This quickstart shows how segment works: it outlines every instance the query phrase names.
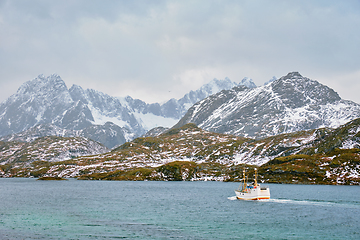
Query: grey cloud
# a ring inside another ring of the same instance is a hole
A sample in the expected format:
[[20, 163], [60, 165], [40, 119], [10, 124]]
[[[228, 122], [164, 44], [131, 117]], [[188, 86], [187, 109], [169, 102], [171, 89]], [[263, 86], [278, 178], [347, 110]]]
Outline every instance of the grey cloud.
[[[183, 1], [43, 1], [39, 0], [25, 1], [0, 1], [0, 63], [3, 69], [0, 73], [0, 100], [4, 100], [21, 80], [26, 81], [42, 73], [46, 75], [56, 72], [69, 84], [75, 83], [84, 87], [94, 87], [111, 95], [124, 96], [128, 94], [149, 102], [162, 101], [172, 97], [180, 97], [189, 90], [198, 87], [214, 78], [223, 78], [227, 76], [234, 80], [239, 80], [246, 76], [253, 78], [258, 85], [263, 83], [275, 75], [280, 77], [291, 71], [300, 71], [303, 75], [313, 78], [318, 77], [325, 84], [334, 82], [336, 78], [349, 83], [359, 76], [360, 34], [357, 27], [360, 26], [359, 1]], [[360, 102], [360, 97], [349, 91], [350, 99]]]

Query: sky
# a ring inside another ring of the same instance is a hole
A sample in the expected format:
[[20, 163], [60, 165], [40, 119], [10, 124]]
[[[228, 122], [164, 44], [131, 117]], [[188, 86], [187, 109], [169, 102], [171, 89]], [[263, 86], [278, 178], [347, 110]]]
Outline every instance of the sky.
[[142, 100], [148, 103], [163, 102], [172, 98], [180, 98], [191, 90], [195, 90], [215, 78], [220, 79], [227, 77], [236, 82], [240, 82], [245, 77], [249, 77], [259, 86], [275, 76], [279, 78], [293, 71], [298, 71], [304, 76], [318, 81], [334, 89], [342, 98], [360, 103], [360, 0], [333, 1], [329, 0], [283, 0], [219, 0], [184, 0], [180, 1], [144, 0], [64, 0], [60, 1], [42, 0], [0, 0], [0, 102], [4, 101], [11, 95], [15, 93], [20, 85], [42, 74], [48, 76], [55, 73], [61, 76], [69, 88], [74, 84], [104, 92], [112, 96], [124, 97], [128, 95]]

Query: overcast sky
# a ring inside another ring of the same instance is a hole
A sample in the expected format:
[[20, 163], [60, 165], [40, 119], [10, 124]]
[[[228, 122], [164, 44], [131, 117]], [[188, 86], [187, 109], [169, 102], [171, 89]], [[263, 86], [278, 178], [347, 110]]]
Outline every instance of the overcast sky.
[[179, 98], [189, 91], [194, 90], [215, 78], [222, 79], [228, 77], [237, 83], [244, 77], [251, 77], [257, 85], [261, 85], [273, 77], [281, 77], [292, 71], [298, 71], [304, 76], [317, 80], [338, 92], [342, 98], [360, 103], [360, 0], [333, 1], [329, 0], [271, 1], [243, 0], [162, 1], [78, 0], [0, 0], [0, 102], [16, 92], [21, 84], [42, 74], [47, 76], [53, 73], [58, 73], [70, 88], [73, 83], [86, 88], [92, 88], [114, 96], [122, 97], [127, 95], [149, 102], [160, 102], [173, 98]]

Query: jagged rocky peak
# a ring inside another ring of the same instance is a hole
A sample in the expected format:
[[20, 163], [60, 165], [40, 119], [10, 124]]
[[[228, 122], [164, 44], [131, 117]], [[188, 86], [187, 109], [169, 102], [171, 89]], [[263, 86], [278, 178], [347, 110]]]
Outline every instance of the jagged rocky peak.
[[85, 96], [85, 92], [83, 88], [81, 86], [77, 85], [74, 84], [69, 90], [69, 92], [71, 96], [74, 101], [78, 101], [80, 100], [84, 102], [85, 103], [87, 103]]
[[48, 105], [55, 101], [57, 102], [60, 101], [66, 103], [72, 102], [72, 100], [66, 85], [59, 75], [53, 74], [47, 77], [41, 74], [37, 77], [31, 80], [26, 82], [20, 86], [16, 94], [13, 95], [9, 98], [12, 102], [17, 101], [23, 101], [26, 99], [33, 99], [30, 101], [36, 101], [44, 105]]
[[332, 89], [322, 84], [315, 80], [310, 79], [302, 76], [299, 72], [290, 72], [290, 73], [271, 83], [272, 90], [276, 93], [283, 99], [285, 99], [285, 104], [289, 107], [293, 108], [296, 107], [300, 107], [305, 104], [311, 103], [312, 104], [317, 104], [321, 105], [329, 103], [333, 103], [337, 101], [341, 100], [340, 96]]
[[32, 80], [26, 82], [20, 86], [17, 92], [19, 94], [32, 94], [46, 91], [55, 90], [60, 91], [67, 90], [66, 84], [65, 83], [61, 78], [59, 75], [55, 74], [49, 75], [51, 76], [46, 77], [42, 74]]
[[294, 72], [290, 72], [285, 76], [282, 78], [286, 79], [303, 78], [303, 77], [299, 72], [295, 71]]
[[220, 80], [215, 78], [210, 82], [209, 83], [204, 85], [198, 90], [195, 92], [203, 92], [208, 94], [206, 95], [210, 95], [218, 92], [222, 90], [223, 89], [230, 89], [235, 86], [236, 86], [236, 83], [232, 81], [227, 77], [226, 76], [224, 80]]
[[251, 78], [246, 77], [244, 78], [240, 81], [239, 85], [242, 85], [247, 87], [251, 89], [251, 88], [255, 88], [257, 87], [256, 85]]

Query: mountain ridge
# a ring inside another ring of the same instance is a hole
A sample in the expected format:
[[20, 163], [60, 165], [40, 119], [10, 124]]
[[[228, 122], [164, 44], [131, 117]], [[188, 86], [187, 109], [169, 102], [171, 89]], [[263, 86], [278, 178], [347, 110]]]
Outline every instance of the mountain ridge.
[[252, 89], [242, 87], [238, 87], [220, 92], [202, 100], [192, 106], [185, 115], [174, 127], [178, 127], [191, 122], [206, 130], [222, 133], [233, 134], [239, 136], [251, 137], [256, 139], [277, 135], [283, 133], [287, 133], [324, 127], [335, 128], [353, 119], [360, 117], [360, 105], [351, 101], [341, 99], [337, 93], [332, 89], [316, 81], [302, 76], [297, 72], [293, 72], [263, 86]]
[[[23, 136], [27, 131], [30, 140], [37, 135], [42, 136], [54, 134], [51, 129], [58, 128], [56, 136], [83, 136], [103, 143], [109, 148], [113, 148], [144, 134], [155, 127], [179, 127], [187, 123], [193, 122], [204, 129], [220, 133], [231, 134], [259, 139], [280, 134], [325, 127], [335, 128], [344, 123], [360, 116], [359, 104], [346, 100], [342, 100], [334, 90], [316, 81], [302, 76], [297, 72], [292, 72], [278, 79], [273, 78], [263, 86], [257, 87], [250, 78], [243, 78], [240, 83], [236, 83], [227, 78], [223, 80], [215, 79], [195, 91], [191, 91], [178, 100], [172, 99], [162, 104], [156, 103], [148, 104], [138, 99], [134, 99], [129, 96], [123, 98], [113, 97], [93, 89], [84, 89], [80, 86], [73, 84], [69, 90], [59, 75], [54, 74], [47, 77], [42, 75], [21, 85], [16, 93], [0, 104], [0, 139], [28, 139]], [[162, 132], [153, 130], [157, 134]], [[183, 114], [183, 118], [177, 119]], [[225, 89], [213, 94], [221, 89]], [[187, 112], [187, 107], [191, 106]]]
[[[99, 141], [104, 140], [103, 144], [110, 148], [121, 145], [125, 142], [142, 135], [152, 128], [158, 126], [165, 126], [170, 127], [175, 124], [190, 106], [197, 101], [219, 89], [233, 87], [236, 83], [227, 78], [224, 80], [219, 80], [215, 79], [208, 84], [203, 85], [200, 89], [187, 93], [179, 100], [171, 99], [163, 104], [156, 103], [148, 104], [138, 99], [134, 99], [129, 96], [123, 98], [113, 97], [93, 89], [83, 89], [81, 86], [73, 85], [68, 89], [65, 83], [58, 74], [53, 74], [47, 77], [41, 75], [21, 85], [16, 93], [0, 104], [0, 110], [2, 113], [0, 116], [0, 136], [15, 135], [28, 130], [36, 126], [44, 126], [44, 129], [48, 129], [46, 125], [50, 124], [63, 129], [62, 132], [68, 132], [73, 131], [72, 136], [77, 136], [81, 135]], [[105, 131], [116, 135], [112, 139], [108, 138], [101, 132]], [[253, 82], [249, 79], [247, 82]]]

